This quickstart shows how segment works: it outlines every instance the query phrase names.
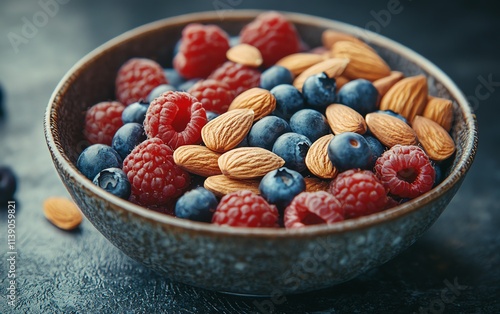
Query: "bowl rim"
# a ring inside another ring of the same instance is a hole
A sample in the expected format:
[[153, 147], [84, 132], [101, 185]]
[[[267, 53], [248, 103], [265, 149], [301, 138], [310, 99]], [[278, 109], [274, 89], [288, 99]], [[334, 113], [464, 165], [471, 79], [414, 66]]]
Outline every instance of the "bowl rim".
[[[206, 11], [170, 17], [143, 25], [128, 31], [106, 42], [83, 57], [64, 75], [52, 94], [47, 107], [44, 119], [44, 131], [48, 148], [52, 155], [53, 162], [58, 164], [65, 172], [82, 186], [96, 196], [113, 205], [114, 209], [119, 208], [154, 223], [159, 223], [167, 227], [175, 227], [206, 235], [244, 237], [252, 236], [256, 238], [277, 237], [293, 238], [298, 237], [311, 237], [357, 231], [394, 220], [405, 216], [413, 212], [437, 199], [461, 181], [469, 169], [476, 153], [478, 140], [477, 133], [477, 120], [463, 94], [456, 85], [446, 74], [430, 61], [403, 45], [381, 35], [346, 23], [306, 14], [279, 11], [294, 23], [299, 23], [322, 28], [329, 28], [357, 36], [368, 42], [392, 51], [417, 64], [421, 69], [441, 82], [458, 104], [464, 117], [465, 122], [469, 130], [463, 154], [456, 166], [446, 178], [437, 186], [423, 195], [395, 207], [370, 215], [348, 220], [330, 225], [319, 225], [296, 229], [274, 228], [246, 228], [222, 227], [211, 224], [181, 219], [153, 211], [117, 197], [99, 188], [78, 171], [60, 145], [57, 145], [55, 139], [59, 137], [57, 128], [53, 124], [53, 115], [62, 98], [82, 69], [95, 59], [104, 54], [113, 47], [133, 39], [140, 34], [171, 26], [184, 24], [197, 21], [213, 23], [221, 20], [219, 11]], [[267, 10], [230, 10], [222, 20], [233, 20], [250, 19]]]

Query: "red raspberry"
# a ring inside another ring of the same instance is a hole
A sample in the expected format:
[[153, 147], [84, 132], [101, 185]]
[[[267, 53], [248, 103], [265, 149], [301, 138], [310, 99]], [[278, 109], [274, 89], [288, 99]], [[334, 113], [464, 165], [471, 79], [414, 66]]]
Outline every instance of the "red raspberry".
[[228, 61], [214, 71], [208, 78], [213, 79], [227, 83], [235, 94], [235, 96], [246, 90], [254, 87], [258, 87], [260, 83], [260, 73], [258, 70], [239, 64]]
[[286, 228], [301, 228], [309, 225], [324, 224], [330, 224], [344, 220], [344, 210], [338, 200], [332, 194], [322, 191], [316, 192], [302, 192], [296, 196], [285, 210], [284, 215], [284, 224]]
[[234, 93], [226, 82], [218, 81], [211, 79], [206, 79], [198, 82], [192, 87], [187, 91], [192, 95], [200, 101], [205, 109], [219, 114], [226, 112], [233, 99], [235, 98]]
[[284, 16], [276, 12], [267, 12], [261, 14], [253, 21], [245, 26], [240, 33], [240, 37], [241, 43], [249, 44], [259, 49], [263, 57], [265, 67], [269, 67], [275, 64], [277, 61], [286, 56], [300, 51], [300, 40], [294, 25], [287, 20]]
[[160, 139], [156, 138], [152, 138], [147, 140], [136, 146], [123, 162], [123, 169], [131, 183], [132, 199], [139, 204], [146, 206], [151, 206], [155, 205], [160, 206], [168, 204], [172, 199], [181, 195], [184, 190], [188, 188], [190, 180], [189, 174], [176, 165], [173, 159], [173, 150]]
[[89, 108], [86, 113], [84, 134], [87, 140], [92, 144], [100, 144], [111, 145], [112, 139], [117, 130], [123, 125], [122, 118], [122, 113], [125, 107], [122, 103], [114, 101], [112, 102], [101, 102]]
[[375, 165], [375, 169], [377, 176], [383, 184], [389, 191], [393, 195], [404, 198], [414, 198], [432, 189], [435, 177], [435, 171], [428, 157], [422, 149], [417, 146], [412, 146], [395, 145], [391, 149], [386, 151], [377, 161]]
[[366, 170], [352, 169], [341, 173], [331, 182], [329, 190], [340, 202], [345, 211], [345, 218], [354, 218], [371, 214], [382, 210], [386, 207], [387, 199], [386, 190], [382, 184], [377, 178], [373, 172]]
[[167, 91], [152, 101], [148, 109], [144, 123], [145, 131], [149, 138], [156, 137], [161, 139], [174, 150], [182, 145], [201, 143], [201, 129], [207, 123], [206, 113], [200, 102], [194, 97], [186, 92]]
[[161, 65], [152, 60], [143, 58], [132, 58], [120, 67], [117, 75], [115, 84], [116, 88], [116, 95], [119, 101], [125, 105], [131, 104], [140, 100], [145, 100], [153, 89], [159, 85], [168, 83]]
[[179, 50], [173, 61], [174, 67], [185, 79], [198, 78], [205, 78], [215, 69], [226, 60], [226, 52], [229, 48], [229, 42], [228, 35], [219, 27], [215, 25], [203, 25], [194, 23], [188, 25], [183, 29], [181, 43]]
[[242, 227], [278, 227], [278, 212], [276, 207], [267, 203], [264, 198], [248, 190], [241, 190], [226, 195], [222, 198], [217, 207], [212, 219], [212, 223], [223, 226]]

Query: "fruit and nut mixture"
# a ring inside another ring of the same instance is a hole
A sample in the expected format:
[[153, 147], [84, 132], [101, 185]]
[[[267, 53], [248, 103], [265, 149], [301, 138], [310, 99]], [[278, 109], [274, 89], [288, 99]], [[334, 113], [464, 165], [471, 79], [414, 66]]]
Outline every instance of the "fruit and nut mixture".
[[425, 75], [406, 77], [400, 72], [392, 70], [373, 48], [353, 36], [330, 30], [322, 32], [323, 47], [308, 47], [300, 38], [293, 24], [278, 12], [265, 12], [245, 26], [235, 38], [216, 25], [189, 24], [182, 30], [182, 37], [175, 48], [172, 68], [166, 68], [151, 59], [133, 58], [122, 65], [116, 76], [116, 101], [105, 101], [90, 107], [86, 113], [84, 135], [91, 145], [82, 152], [77, 161], [77, 168], [98, 186], [122, 198], [157, 211], [184, 219], [235, 227], [303, 228], [309, 225], [330, 224], [379, 212], [426, 193], [442, 180], [443, 163], [455, 153], [455, 144], [449, 133], [452, 126], [453, 108], [451, 100], [429, 96]]

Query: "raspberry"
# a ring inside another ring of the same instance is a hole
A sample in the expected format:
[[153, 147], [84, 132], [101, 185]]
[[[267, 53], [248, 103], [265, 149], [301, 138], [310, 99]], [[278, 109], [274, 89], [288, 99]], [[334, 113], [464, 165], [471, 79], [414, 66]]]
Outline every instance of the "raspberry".
[[125, 107], [120, 102], [101, 102], [87, 109], [85, 120], [84, 134], [87, 140], [92, 144], [103, 144], [111, 146], [113, 136], [120, 127], [123, 126], [122, 117], [122, 113]]
[[142, 100], [146, 100], [150, 92], [156, 87], [163, 84], [168, 84], [163, 70], [161, 66], [153, 60], [142, 58], [132, 58], [121, 66], [118, 72], [115, 83], [116, 89], [116, 95], [119, 101], [125, 105], [127, 105]]
[[354, 218], [374, 213], [382, 210], [386, 207], [387, 199], [386, 190], [382, 184], [377, 178], [373, 172], [366, 170], [353, 169], [340, 173], [331, 183], [329, 189], [330, 193], [334, 195], [340, 202], [345, 211], [345, 218]]
[[147, 140], [135, 147], [123, 162], [123, 169], [131, 184], [132, 194], [132, 199], [137, 203], [145, 206], [162, 205], [168, 204], [170, 200], [181, 195], [184, 190], [189, 187], [190, 178], [187, 172], [178, 167], [173, 160], [173, 150], [160, 139], [156, 138], [152, 138]]
[[428, 157], [422, 149], [417, 146], [410, 146], [396, 145], [384, 153], [377, 161], [375, 165], [375, 169], [377, 176], [385, 187], [388, 189], [390, 194], [403, 198], [414, 198], [432, 189], [435, 177], [435, 171]]
[[258, 87], [260, 83], [260, 72], [255, 69], [239, 64], [227, 61], [213, 72], [210, 74], [209, 78], [224, 82], [228, 84], [230, 88], [235, 94], [235, 96], [246, 90], [254, 87]]
[[276, 207], [267, 203], [264, 198], [248, 190], [241, 190], [236, 192], [230, 193], [224, 196], [217, 207], [212, 219], [212, 223], [223, 226], [242, 227], [278, 227], [278, 212]]
[[193, 144], [201, 143], [201, 129], [207, 123], [206, 113], [201, 104], [195, 97], [186, 92], [180, 92], [168, 91], [153, 100], [148, 109], [144, 123], [145, 131], [149, 138], [156, 137], [161, 139], [174, 150], [182, 145]]
[[284, 224], [286, 228], [301, 228], [309, 225], [324, 224], [330, 224], [344, 220], [344, 210], [338, 200], [332, 194], [322, 191], [316, 192], [303, 192], [297, 195], [285, 210], [284, 215]]
[[183, 29], [181, 43], [179, 53], [177, 53], [173, 61], [174, 67], [185, 79], [198, 78], [205, 78], [215, 69], [226, 60], [226, 52], [229, 48], [229, 41], [228, 36], [220, 27], [213, 25], [203, 25], [194, 23], [188, 25]]
[[241, 43], [249, 44], [259, 49], [263, 57], [265, 67], [270, 67], [283, 57], [300, 51], [300, 42], [299, 37], [295, 28], [284, 16], [276, 12], [267, 12], [261, 14], [253, 21], [245, 26], [240, 33]]
[[202, 104], [205, 110], [214, 112], [220, 114], [226, 112], [233, 99], [235, 98], [234, 93], [226, 82], [218, 81], [211, 79], [209, 79], [200, 81], [188, 90], [189, 93], [199, 100]]

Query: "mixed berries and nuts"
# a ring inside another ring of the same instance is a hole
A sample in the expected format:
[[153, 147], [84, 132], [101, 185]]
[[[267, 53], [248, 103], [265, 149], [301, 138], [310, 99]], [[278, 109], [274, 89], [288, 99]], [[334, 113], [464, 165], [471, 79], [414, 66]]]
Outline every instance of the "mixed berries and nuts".
[[104, 101], [89, 108], [85, 117], [84, 135], [90, 144], [78, 158], [77, 167], [84, 175], [106, 191], [140, 205], [178, 218], [236, 227], [302, 228], [309, 225], [330, 224], [379, 212], [426, 193], [442, 180], [442, 163], [455, 153], [455, 144], [449, 133], [452, 126], [453, 106], [450, 100], [429, 96], [425, 75], [404, 77], [403, 73], [392, 70], [373, 48], [353, 36], [326, 29], [322, 35], [323, 46], [311, 49], [302, 42], [293, 24], [278, 12], [266, 12], [244, 27], [238, 37], [230, 38], [226, 32], [216, 25], [191, 24], [186, 26], [174, 53], [173, 68], [164, 69], [156, 61], [135, 57], [121, 66], [116, 77], [116, 101]]

